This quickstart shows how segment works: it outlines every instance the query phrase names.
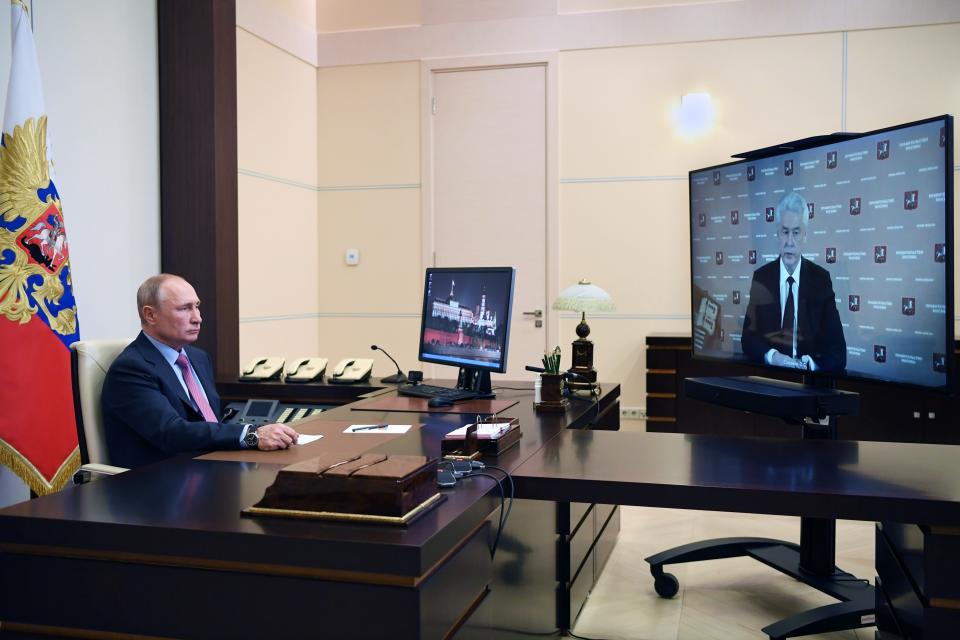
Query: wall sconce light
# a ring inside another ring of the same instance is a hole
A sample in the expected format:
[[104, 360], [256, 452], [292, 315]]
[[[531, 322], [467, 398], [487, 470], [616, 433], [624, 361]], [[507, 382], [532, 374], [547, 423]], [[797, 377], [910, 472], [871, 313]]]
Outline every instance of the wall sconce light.
[[679, 105], [674, 107], [674, 114], [675, 127], [680, 134], [686, 136], [697, 136], [708, 132], [713, 127], [715, 112], [710, 94], [706, 92], [689, 93], [682, 96]]

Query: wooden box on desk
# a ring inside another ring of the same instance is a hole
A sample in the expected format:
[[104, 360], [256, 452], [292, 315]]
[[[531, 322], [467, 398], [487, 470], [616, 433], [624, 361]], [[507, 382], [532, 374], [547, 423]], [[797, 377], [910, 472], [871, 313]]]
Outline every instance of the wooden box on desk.
[[250, 510], [254, 515], [290, 515], [296, 517], [325, 517], [331, 519], [359, 520], [383, 517], [405, 519], [419, 509], [423, 509], [439, 497], [436, 479], [437, 459], [423, 456], [393, 455], [369, 453], [349, 456], [330, 452], [324, 455], [288, 466], [280, 470], [274, 483], [267, 490], [262, 500]]
[[494, 438], [475, 435], [475, 430], [470, 430], [471, 425], [464, 427], [469, 435], [457, 436], [454, 432], [445, 436], [441, 441], [441, 454], [446, 457], [459, 457], [473, 459], [484, 457], [496, 457], [519, 442], [522, 435], [517, 418], [498, 420], [497, 423], [509, 424], [509, 428], [498, 437]]

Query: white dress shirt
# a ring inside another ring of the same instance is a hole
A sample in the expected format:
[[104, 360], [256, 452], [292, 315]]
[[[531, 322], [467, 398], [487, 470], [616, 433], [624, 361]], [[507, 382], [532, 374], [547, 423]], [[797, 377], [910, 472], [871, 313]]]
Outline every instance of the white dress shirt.
[[[794, 307], [794, 327], [792, 347], [792, 353], [788, 355], [796, 360], [797, 353], [798, 317], [799, 301], [800, 279], [802, 260], [798, 263], [793, 274], [788, 273], [781, 257], [779, 261], [780, 266], [779, 275], [779, 289], [781, 313], [781, 326], [783, 326], [784, 315], [790, 286], [786, 279], [792, 275], [794, 281], [793, 285]], [[804, 355], [801, 360], [807, 368], [813, 371], [817, 369], [816, 364], [810, 356]], [[772, 348], [765, 354], [764, 359], [767, 364], [773, 364], [773, 357], [777, 350]]]

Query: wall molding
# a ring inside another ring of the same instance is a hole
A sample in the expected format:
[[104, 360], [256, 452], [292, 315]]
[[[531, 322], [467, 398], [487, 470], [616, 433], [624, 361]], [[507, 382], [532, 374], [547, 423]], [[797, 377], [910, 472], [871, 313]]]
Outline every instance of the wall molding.
[[[243, 316], [238, 320], [241, 324], [252, 323], [318, 319], [347, 318], [390, 319], [418, 319], [422, 316], [420, 312], [311, 312], [307, 313], [281, 314], [256, 316]], [[689, 322], [692, 316], [688, 313], [608, 313], [595, 312], [590, 315], [589, 322], [604, 321], [622, 321], [627, 320], [638, 321], [680, 321]], [[558, 315], [561, 320], [579, 320], [580, 314], [572, 312], [564, 312]], [[954, 321], [960, 323], [960, 315], [956, 315]]]
[[[241, 316], [239, 320], [241, 324], [303, 320], [351, 318], [382, 319], [418, 319], [422, 316], [420, 312], [306, 312], [302, 313], [250, 316]], [[691, 314], [618, 313], [590, 314], [589, 322], [608, 320], [639, 320], [646, 321], [673, 320], [690, 322]], [[565, 312], [558, 315], [563, 320], [579, 320], [579, 313]]]
[[[692, 316], [688, 313], [684, 314], [674, 314], [666, 313], [662, 314], [652, 313], [605, 312], [593, 312], [588, 317], [588, 324], [597, 321], [602, 321], [609, 320], [613, 321], [628, 320], [640, 320], [644, 321], [663, 320], [690, 321]], [[581, 316], [575, 312], [564, 312], [559, 315], [562, 320], [579, 320]]]
[[317, 34], [315, 25], [303, 26], [260, 0], [237, 0], [236, 25], [315, 67], [324, 67], [420, 60], [442, 57], [459, 57], [531, 51], [557, 51], [793, 35], [940, 24], [960, 22], [960, 4], [952, 0], [834, 0], [738, 0], [658, 6], [546, 15], [539, 11], [517, 11], [516, 17], [501, 17], [460, 16], [455, 12], [437, 19], [460, 19], [460, 22], [439, 22]]
[[252, 323], [319, 319], [342, 318], [367, 318], [371, 319], [400, 318], [406, 319], [411, 318], [420, 319], [421, 312], [310, 312], [308, 313], [281, 314], [254, 316], [242, 316], [238, 319], [241, 324]]
[[559, 179], [561, 184], [579, 184], [602, 183], [631, 182], [651, 182], [674, 181], [685, 181], [689, 179], [687, 175], [667, 175], [663, 176], [611, 176], [595, 177], [563, 178]]
[[246, 31], [287, 52], [314, 67], [318, 66], [316, 25], [304, 26], [293, 20], [261, 0], [236, 0], [236, 25]]
[[317, 64], [322, 67], [485, 55], [527, 51], [566, 51], [586, 49], [810, 34], [960, 22], [960, 3], [949, 0], [831, 0], [734, 0], [707, 4], [674, 5], [568, 14], [540, 15], [334, 33], [317, 34]]
[[376, 184], [344, 185], [319, 185], [302, 182], [253, 170], [242, 168], [237, 169], [239, 175], [260, 179], [317, 192], [344, 191], [389, 190], [408, 189], [421, 189], [420, 183], [398, 183]]

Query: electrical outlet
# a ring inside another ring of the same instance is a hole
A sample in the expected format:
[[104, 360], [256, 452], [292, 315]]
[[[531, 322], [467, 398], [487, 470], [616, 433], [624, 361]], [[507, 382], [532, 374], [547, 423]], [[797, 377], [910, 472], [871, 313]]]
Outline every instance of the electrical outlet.
[[620, 416], [622, 419], [637, 420], [641, 420], [646, 418], [646, 412], [644, 407], [634, 407], [622, 406], [620, 409]]

